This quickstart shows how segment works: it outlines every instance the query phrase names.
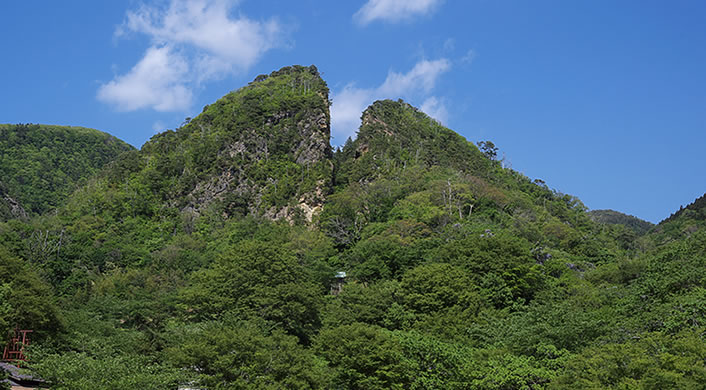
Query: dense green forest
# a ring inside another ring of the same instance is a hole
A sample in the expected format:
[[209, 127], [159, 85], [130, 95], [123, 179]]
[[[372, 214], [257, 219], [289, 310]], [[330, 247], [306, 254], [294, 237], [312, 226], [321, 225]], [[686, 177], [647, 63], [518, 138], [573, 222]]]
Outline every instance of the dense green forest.
[[[364, 111], [358, 137], [333, 151], [330, 145], [328, 88], [315, 67], [292, 66], [261, 77], [207, 107], [180, 128], [156, 135], [140, 149], [118, 154], [98, 172], [87, 168], [82, 177], [93, 174], [54, 212], [0, 222], [0, 331], [4, 334], [15, 325], [35, 330], [28, 367], [58, 389], [174, 389], [182, 387], [221, 389], [702, 389], [706, 380], [706, 234], [703, 201], [689, 207], [645, 233], [629, 223], [597, 223], [580, 200], [500, 165], [493, 142], [472, 143], [403, 101], [377, 101]], [[63, 189], [46, 188], [46, 199], [62, 199]], [[340, 294], [334, 289], [339, 271], [347, 274]], [[66, 151], [51, 148], [50, 154], [60, 156]]]
[[108, 134], [96, 130], [79, 127], [75, 127], [29, 124], [0, 125], [0, 212], [0, 221], [21, 216], [42, 214], [61, 205], [78, 186], [85, 184], [86, 180], [123, 152], [134, 149], [129, 145]]

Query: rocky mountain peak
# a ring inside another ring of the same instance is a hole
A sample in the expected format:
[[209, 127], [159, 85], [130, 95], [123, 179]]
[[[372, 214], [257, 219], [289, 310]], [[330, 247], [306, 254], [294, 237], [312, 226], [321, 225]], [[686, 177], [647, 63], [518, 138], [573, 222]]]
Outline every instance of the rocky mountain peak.
[[483, 176], [487, 176], [492, 164], [474, 145], [458, 134], [444, 126], [438, 121], [430, 117], [420, 110], [401, 100], [381, 100], [375, 102], [364, 111], [357, 139], [344, 148], [344, 154], [354, 159], [350, 179], [357, 180], [374, 175], [386, 166], [404, 166], [413, 165], [450, 167]]
[[175, 132], [166, 132], [155, 137], [142, 150], [161, 159], [166, 146], [167, 154], [172, 155], [172, 150], [182, 150], [182, 156], [176, 156], [163, 163], [172, 165], [170, 172], [180, 176], [176, 184], [180, 190], [170, 195], [172, 205], [181, 208], [183, 212], [201, 214], [206, 208], [215, 207], [226, 216], [247, 214], [263, 216], [273, 219], [302, 220], [310, 221], [321, 207], [332, 180], [330, 134], [329, 91], [315, 66], [306, 67], [296, 65], [286, 67], [267, 75], [258, 76], [246, 86], [228, 94], [214, 103], [205, 107], [202, 113]]

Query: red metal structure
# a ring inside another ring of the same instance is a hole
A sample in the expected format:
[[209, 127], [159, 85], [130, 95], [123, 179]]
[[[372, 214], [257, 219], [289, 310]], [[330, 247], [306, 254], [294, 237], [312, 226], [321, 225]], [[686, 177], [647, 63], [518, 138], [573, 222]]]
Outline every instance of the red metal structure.
[[17, 327], [14, 332], [14, 335], [8, 342], [5, 347], [3, 352], [2, 361], [26, 361], [26, 357], [24, 354], [24, 347], [30, 344], [29, 333], [34, 332], [31, 330], [22, 330]]

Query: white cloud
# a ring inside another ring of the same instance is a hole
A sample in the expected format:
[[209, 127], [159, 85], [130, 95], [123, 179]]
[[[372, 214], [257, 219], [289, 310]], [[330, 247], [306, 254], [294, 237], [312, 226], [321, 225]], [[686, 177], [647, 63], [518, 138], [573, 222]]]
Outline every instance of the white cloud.
[[[274, 19], [262, 22], [251, 20], [242, 15], [230, 17], [231, 10], [237, 5], [238, 0], [171, 0], [166, 8], [146, 5], [127, 13], [126, 22], [115, 31], [118, 38], [133, 33], [144, 34], [150, 37], [152, 44], [138, 64], [129, 72], [100, 87], [98, 96], [100, 100], [114, 104], [121, 110], [134, 110], [148, 107], [161, 111], [175, 111], [187, 109], [191, 101], [192, 90], [196, 85], [247, 69], [257, 62], [265, 52], [283, 45], [284, 37], [282, 26]], [[158, 80], [149, 82], [162, 88], [153, 92], [137, 81], [148, 81], [145, 66], [152, 64], [151, 75]], [[158, 66], [155, 58], [161, 50], [161, 55], [171, 59]], [[157, 101], [156, 92], [168, 92], [163, 101]], [[171, 78], [177, 69], [180, 74], [178, 79]], [[175, 60], [177, 65], [172, 64], [171, 60]]]
[[386, 95], [402, 95], [409, 91], [420, 90], [424, 92], [429, 92], [434, 86], [439, 76], [450, 68], [451, 64], [446, 58], [432, 61], [424, 60], [417, 63], [412, 70], [405, 74], [390, 72], [385, 81], [379, 88], [379, 92]]
[[150, 47], [140, 61], [127, 74], [120, 76], [99, 88], [97, 98], [103, 102], [115, 105], [118, 110], [125, 111], [131, 111], [147, 107], [151, 107], [158, 111], [165, 111], [184, 110], [191, 104], [192, 94], [190, 90], [183, 82], [189, 69], [188, 65], [184, 59], [170, 48], [166, 47]]
[[[375, 100], [388, 98], [392, 99], [403, 98], [408, 99], [418, 97], [427, 98], [425, 104], [432, 113], [426, 112], [431, 116], [443, 122], [447, 116], [447, 112], [442, 102], [436, 98], [426, 96], [433, 89], [441, 75], [450, 69], [451, 63], [446, 59], [439, 59], [433, 61], [423, 60], [419, 62], [407, 73], [389, 72], [385, 81], [379, 86], [375, 88], [358, 88], [352, 83], [345, 86], [342, 91], [333, 94], [333, 104], [331, 108], [331, 125], [334, 142], [341, 144], [349, 137], [353, 137], [360, 124], [360, 117], [363, 110]], [[431, 113], [443, 116], [441, 118], [436, 117]]]
[[128, 14], [124, 29], [149, 35], [156, 43], [185, 44], [201, 50], [198, 61], [203, 70], [211, 72], [229, 71], [235, 68], [246, 69], [255, 63], [263, 53], [279, 45], [282, 28], [275, 20], [260, 22], [254, 21], [242, 16], [233, 19], [229, 18], [229, 11], [238, 2], [226, 0], [172, 0], [167, 10], [163, 11], [150, 7], [143, 7]]
[[436, 97], [433, 96], [426, 99], [422, 104], [420, 108], [426, 114], [443, 124], [447, 123], [448, 115], [448, 111], [444, 102]]
[[334, 143], [341, 144], [349, 137], [353, 137], [360, 124], [360, 118], [363, 110], [376, 99], [376, 89], [363, 89], [355, 87], [352, 83], [345, 86], [343, 90], [339, 93], [334, 93], [332, 99], [333, 103], [330, 110], [331, 118], [331, 130]]
[[376, 20], [380, 20], [393, 23], [408, 20], [415, 16], [429, 14], [435, 10], [437, 6], [441, 4], [444, 0], [369, 0], [363, 7], [354, 14], [353, 18], [360, 24], [365, 25]]

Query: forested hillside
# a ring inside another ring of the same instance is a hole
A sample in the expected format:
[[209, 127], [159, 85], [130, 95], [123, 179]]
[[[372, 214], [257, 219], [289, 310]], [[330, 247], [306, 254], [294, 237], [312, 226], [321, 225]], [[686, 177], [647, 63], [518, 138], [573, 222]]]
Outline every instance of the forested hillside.
[[643, 235], [649, 231], [654, 227], [654, 224], [640, 219], [636, 217], [612, 210], [592, 210], [587, 213], [595, 221], [601, 223], [615, 225], [623, 225], [631, 229], [638, 235]]
[[181, 128], [154, 136], [141, 150], [123, 153], [82, 186], [56, 213], [0, 223], [0, 331], [17, 324], [37, 331], [29, 366], [57, 389], [174, 389], [178, 386], [217, 389], [589, 389], [607, 388], [700, 389], [706, 381], [706, 347], [704, 343], [706, 232], [696, 210], [676, 216], [645, 236], [628, 225], [596, 223], [580, 200], [500, 165], [493, 142], [481, 141], [477, 146], [403, 101], [377, 101], [365, 110], [357, 138], [331, 152], [328, 90], [315, 67], [292, 66], [260, 77], [207, 107]]
[[134, 148], [112, 136], [97, 130], [75, 127], [28, 124], [16, 125], [0, 125], [0, 213], [0, 220], [22, 216], [23, 211], [32, 215], [37, 215], [61, 205], [78, 186], [85, 184], [86, 180], [121, 153]]
[[703, 228], [706, 224], [706, 193], [685, 207], [681, 207], [666, 219], [660, 222], [655, 233], [666, 235], [673, 239], [677, 239], [695, 232]]

